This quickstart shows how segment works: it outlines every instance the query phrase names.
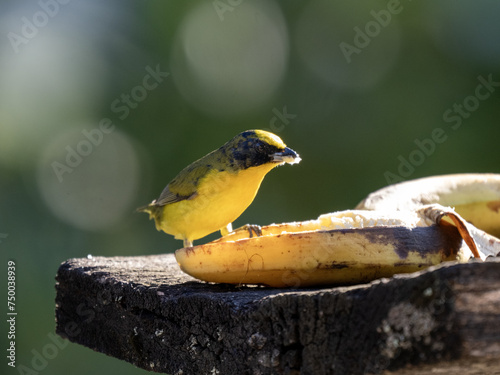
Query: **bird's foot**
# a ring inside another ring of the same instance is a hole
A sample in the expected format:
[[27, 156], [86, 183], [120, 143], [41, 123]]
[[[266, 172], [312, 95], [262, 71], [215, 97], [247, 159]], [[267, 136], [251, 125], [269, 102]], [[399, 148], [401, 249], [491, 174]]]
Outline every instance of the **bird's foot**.
[[244, 235], [240, 232], [248, 232], [248, 236], [249, 238], [262, 236], [262, 230], [261, 226], [253, 224], [247, 224], [240, 227], [234, 230], [233, 231], [232, 226], [233, 225], [229, 224], [225, 227], [220, 229], [221, 235], [225, 236], [229, 234], [233, 235], [235, 234], [239, 234], [240, 236], [239, 238]]
[[263, 236], [262, 235], [262, 230], [261, 226], [254, 224], [247, 224], [240, 227], [233, 231], [235, 232], [244, 230], [248, 231], [249, 237], [250, 238], [251, 238], [255, 235], [257, 237]]

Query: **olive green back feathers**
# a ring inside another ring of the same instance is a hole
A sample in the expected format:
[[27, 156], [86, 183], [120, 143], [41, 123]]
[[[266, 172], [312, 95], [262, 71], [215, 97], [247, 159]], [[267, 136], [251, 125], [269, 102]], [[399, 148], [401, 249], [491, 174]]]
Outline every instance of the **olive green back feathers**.
[[271, 133], [260, 130], [249, 130], [239, 134], [218, 149], [197, 160], [185, 168], [167, 185], [158, 198], [148, 205], [138, 208], [138, 211], [149, 213], [151, 217], [156, 215], [159, 211], [154, 207], [160, 207], [187, 199], [193, 198], [196, 194], [199, 184], [211, 173], [215, 173], [224, 171], [237, 173], [240, 170], [268, 163], [272, 161], [270, 155], [277, 152], [284, 150], [286, 146], [279, 137]]

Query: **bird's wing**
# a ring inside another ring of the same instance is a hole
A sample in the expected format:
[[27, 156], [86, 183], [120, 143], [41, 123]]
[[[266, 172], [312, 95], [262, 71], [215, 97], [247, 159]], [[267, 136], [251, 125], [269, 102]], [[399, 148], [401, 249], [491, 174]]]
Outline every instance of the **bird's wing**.
[[153, 203], [157, 206], [162, 206], [188, 199], [191, 199], [195, 197], [197, 193], [197, 189], [199, 184], [203, 179], [211, 171], [211, 165], [204, 163], [195, 162], [187, 167], [176, 176], [165, 188], [158, 199]]
[[154, 205], [159, 206], [163, 206], [177, 202], [187, 199], [188, 199], [196, 193], [186, 196], [173, 193], [170, 189], [168, 184], [162, 192], [160, 196], [154, 203]]

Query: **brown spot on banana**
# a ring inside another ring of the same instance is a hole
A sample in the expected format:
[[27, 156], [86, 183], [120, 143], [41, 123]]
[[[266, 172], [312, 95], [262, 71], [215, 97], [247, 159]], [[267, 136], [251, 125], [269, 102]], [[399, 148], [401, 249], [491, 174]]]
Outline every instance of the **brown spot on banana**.
[[486, 204], [488, 208], [492, 211], [496, 213], [500, 213], [500, 200], [496, 200], [498, 201], [491, 201]]

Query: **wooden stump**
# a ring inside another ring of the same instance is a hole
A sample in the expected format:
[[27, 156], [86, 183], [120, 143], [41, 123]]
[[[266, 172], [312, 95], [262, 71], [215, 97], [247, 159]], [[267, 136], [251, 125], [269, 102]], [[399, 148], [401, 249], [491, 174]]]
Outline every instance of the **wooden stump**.
[[157, 256], [71, 259], [61, 265], [57, 275], [56, 317], [58, 334], [72, 341], [151, 371], [173, 374], [373, 374], [395, 371], [402, 374], [423, 374], [440, 369], [448, 373], [481, 374], [500, 374], [500, 259], [463, 264], [449, 263], [417, 273], [397, 276], [358, 286], [298, 289], [283, 289], [209, 284], [200, 282], [181, 272], [172, 254]]

